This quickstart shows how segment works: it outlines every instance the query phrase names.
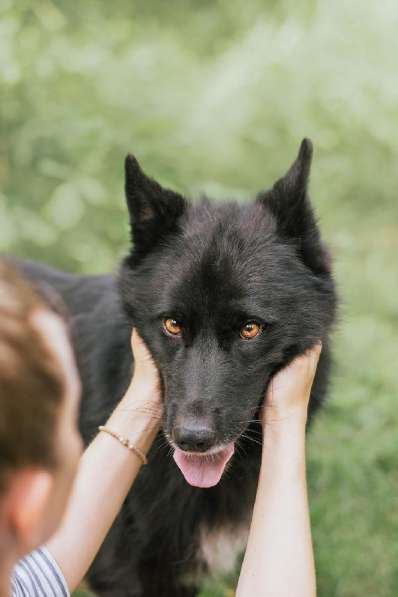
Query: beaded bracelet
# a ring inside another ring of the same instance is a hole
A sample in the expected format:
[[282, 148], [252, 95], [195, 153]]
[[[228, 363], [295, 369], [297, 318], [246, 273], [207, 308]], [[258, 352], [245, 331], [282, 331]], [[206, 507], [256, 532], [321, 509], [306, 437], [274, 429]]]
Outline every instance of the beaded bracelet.
[[136, 446], [128, 439], [106, 427], [102, 425], [98, 427], [99, 432], [104, 432], [110, 435], [116, 439], [124, 446], [137, 455], [141, 461], [143, 465], [146, 465], [148, 462], [146, 455]]

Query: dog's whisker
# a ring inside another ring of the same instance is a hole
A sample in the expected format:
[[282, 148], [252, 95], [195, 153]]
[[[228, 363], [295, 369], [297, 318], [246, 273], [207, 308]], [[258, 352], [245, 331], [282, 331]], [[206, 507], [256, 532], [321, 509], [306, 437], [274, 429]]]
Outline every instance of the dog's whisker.
[[156, 455], [163, 451], [166, 451], [167, 457], [172, 451], [172, 449], [169, 443], [165, 438], [161, 438], [155, 445], [154, 443], [153, 451]]
[[258, 445], [262, 446], [262, 442], [261, 442], [254, 438], [252, 438], [245, 434], [242, 434], [241, 437], [253, 442], [254, 443], [258, 444]]
[[236, 424], [245, 424], [256, 423], [260, 424], [261, 422], [261, 420], [259, 419], [245, 419], [247, 420], [235, 421], [233, 422]]
[[247, 456], [247, 452], [239, 441], [235, 445], [237, 453], [238, 456], [243, 458]]
[[261, 430], [259, 430], [248, 427], [248, 428], [243, 431], [243, 433], [250, 434], [248, 435], [255, 434], [261, 436], [263, 435], [263, 431]]

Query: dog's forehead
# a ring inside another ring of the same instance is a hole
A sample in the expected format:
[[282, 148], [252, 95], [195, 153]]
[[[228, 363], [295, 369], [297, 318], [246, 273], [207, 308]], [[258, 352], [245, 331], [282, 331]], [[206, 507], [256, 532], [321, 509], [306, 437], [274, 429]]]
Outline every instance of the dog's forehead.
[[244, 235], [250, 235], [250, 233], [270, 232], [275, 229], [269, 211], [257, 202], [253, 201], [248, 202], [226, 201], [210, 202], [207, 198], [194, 203], [190, 203], [180, 223], [185, 238], [191, 238], [200, 235], [220, 236], [238, 232]]
[[236, 300], [244, 296], [245, 285], [240, 281], [240, 277], [233, 265], [231, 257], [220, 250], [215, 244], [205, 247], [195, 246], [191, 243], [189, 247], [185, 247], [178, 255], [174, 262], [172, 271], [164, 288], [163, 299], [171, 305], [179, 305], [184, 312], [188, 308], [197, 312], [205, 310], [212, 312], [222, 306], [226, 308], [231, 299]]
[[254, 202], [243, 204], [232, 202], [214, 203], [206, 202], [194, 205], [188, 210], [187, 215], [181, 224], [181, 233], [176, 250], [178, 261], [183, 264], [187, 264], [188, 268], [198, 276], [199, 272], [205, 280], [210, 279], [216, 282], [223, 281], [225, 277], [232, 282], [235, 288], [242, 280], [245, 285], [251, 279], [255, 279], [257, 275], [261, 275], [260, 271], [270, 267], [278, 257], [278, 247], [274, 245], [276, 239], [274, 222], [263, 208]]
[[243, 206], [236, 203], [223, 204], [214, 206], [206, 204], [193, 207], [192, 211], [181, 225], [181, 232], [178, 239], [173, 239], [162, 279], [167, 279], [161, 299], [171, 307], [179, 303], [183, 312], [185, 303], [192, 310], [209, 312], [233, 310], [240, 304], [247, 304], [252, 297], [262, 295], [266, 304], [270, 297], [258, 292], [264, 289], [265, 282], [275, 268], [278, 261], [277, 250], [273, 245], [275, 240], [273, 228], [256, 206]]

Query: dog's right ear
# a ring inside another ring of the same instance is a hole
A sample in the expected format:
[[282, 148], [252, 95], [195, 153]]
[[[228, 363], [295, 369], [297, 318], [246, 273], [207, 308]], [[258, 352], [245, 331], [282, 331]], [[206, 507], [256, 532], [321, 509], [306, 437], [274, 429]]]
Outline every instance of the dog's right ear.
[[125, 188], [127, 203], [129, 211], [132, 240], [134, 244], [134, 252], [142, 254], [147, 252], [157, 243], [159, 239], [172, 231], [178, 219], [182, 214], [186, 206], [186, 200], [180, 195], [170, 190], [162, 188], [159, 184], [144, 173], [134, 156], [128, 155], [125, 161]]

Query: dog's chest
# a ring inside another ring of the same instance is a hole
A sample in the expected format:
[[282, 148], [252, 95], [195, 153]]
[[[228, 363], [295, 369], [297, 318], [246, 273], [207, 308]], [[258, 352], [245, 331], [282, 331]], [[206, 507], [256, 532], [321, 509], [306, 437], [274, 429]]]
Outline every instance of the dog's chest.
[[239, 555], [244, 552], [247, 542], [249, 530], [249, 524], [245, 525], [241, 523], [240, 525], [228, 526], [210, 529], [206, 526], [202, 526], [199, 533], [199, 540], [195, 558], [191, 563], [191, 566], [181, 576], [180, 581], [183, 585], [190, 586], [197, 586], [201, 584], [207, 576], [216, 576], [228, 573], [233, 572]]
[[211, 574], [220, 574], [230, 572], [234, 569], [238, 556], [245, 550], [247, 542], [249, 529], [249, 524], [241, 524], [238, 526], [229, 526], [213, 529], [202, 527], [200, 531], [200, 538], [198, 554], [198, 558]]

